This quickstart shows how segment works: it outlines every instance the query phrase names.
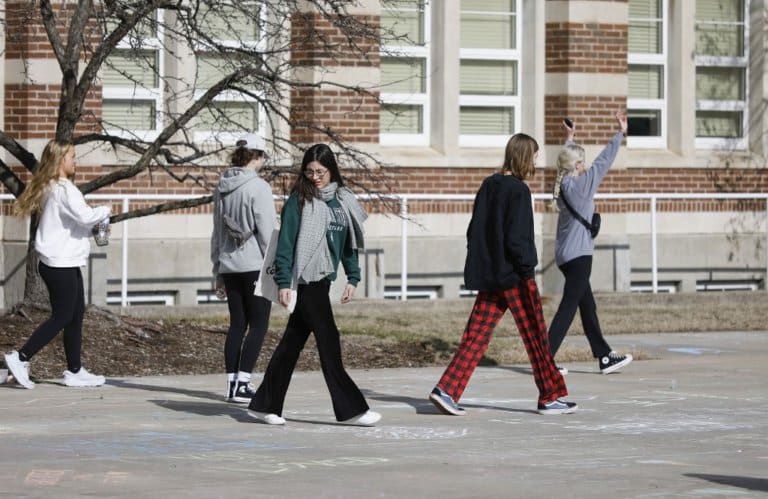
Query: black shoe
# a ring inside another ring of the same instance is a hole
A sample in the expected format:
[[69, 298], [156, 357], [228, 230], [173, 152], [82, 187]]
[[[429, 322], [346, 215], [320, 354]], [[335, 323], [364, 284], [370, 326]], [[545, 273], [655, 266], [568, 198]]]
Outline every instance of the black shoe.
[[233, 395], [230, 401], [238, 403], [249, 403], [256, 392], [255, 388], [250, 382], [242, 381], [237, 381], [236, 384]]
[[632, 362], [633, 358], [631, 354], [624, 355], [620, 355], [615, 352], [610, 352], [608, 355], [604, 356], [599, 359], [599, 367], [602, 374], [608, 374], [618, 370]]

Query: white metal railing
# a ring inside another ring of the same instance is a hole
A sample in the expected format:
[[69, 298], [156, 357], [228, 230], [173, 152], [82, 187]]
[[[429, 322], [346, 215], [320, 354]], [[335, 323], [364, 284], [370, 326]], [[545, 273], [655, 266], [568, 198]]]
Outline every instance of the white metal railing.
[[[768, 193], [608, 193], [595, 195], [595, 199], [622, 200], [647, 200], [650, 206], [652, 285], [652, 293], [658, 293], [657, 200], [707, 200], [763, 200], [766, 205], [765, 211], [766, 219], [764, 224], [766, 233], [765, 245], [768, 249]], [[401, 222], [401, 300], [407, 300], [408, 276], [407, 272], [408, 258], [408, 226], [409, 222], [408, 201], [474, 201], [474, 194], [401, 194], [384, 196], [368, 195], [358, 196], [362, 199], [378, 199], [382, 197], [399, 201]], [[123, 213], [129, 212], [130, 201], [152, 201], [193, 199], [200, 196], [169, 194], [144, 195], [140, 194], [88, 194], [85, 199], [94, 200], [121, 200]], [[121, 276], [121, 303], [124, 308], [128, 304], [127, 285], [128, 280], [129, 220], [122, 221]], [[550, 194], [533, 194], [533, 202], [552, 199]], [[0, 201], [14, 200], [13, 196], [9, 194], [0, 194]], [[768, 279], [768, 250], [766, 252], [765, 270]], [[275, 200], [283, 197], [275, 195]]]

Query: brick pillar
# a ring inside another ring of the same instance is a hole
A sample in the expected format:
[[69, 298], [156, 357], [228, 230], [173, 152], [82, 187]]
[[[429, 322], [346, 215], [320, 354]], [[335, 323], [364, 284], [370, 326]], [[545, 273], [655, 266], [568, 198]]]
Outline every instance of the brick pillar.
[[[328, 81], [348, 86], [364, 85], [371, 89], [370, 93], [342, 88], [331, 84], [291, 90], [291, 117], [295, 124], [291, 132], [293, 142], [309, 144], [329, 141], [325, 135], [312, 129], [312, 125], [328, 128], [346, 142], [360, 144], [377, 145], [379, 140], [379, 109], [377, 88], [380, 80], [379, 68], [380, 60], [378, 42], [370, 39], [356, 39], [353, 46], [341, 30], [321, 14], [307, 6], [309, 10], [297, 13], [291, 18], [292, 63], [300, 68], [297, 74], [300, 80], [310, 83]], [[370, 25], [378, 26], [380, 22], [380, 8], [377, 2], [361, 2], [361, 6], [350, 8], [349, 13], [355, 19]], [[322, 38], [331, 42], [329, 50], [325, 48], [317, 33], [322, 33]]]
[[545, 124], [546, 144], [561, 144], [563, 136], [560, 122], [564, 116], [573, 117], [578, 123], [577, 140], [584, 145], [605, 143], [617, 130], [611, 110], [626, 109], [627, 74], [628, 6], [626, 0], [609, 1], [601, 0], [575, 2], [549, 1], [547, 3], [546, 22], [546, 65]]

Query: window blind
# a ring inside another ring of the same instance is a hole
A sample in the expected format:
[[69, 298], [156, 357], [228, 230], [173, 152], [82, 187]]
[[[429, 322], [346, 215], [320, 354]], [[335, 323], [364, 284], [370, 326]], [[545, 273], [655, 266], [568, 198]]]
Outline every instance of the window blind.
[[737, 138], [743, 136], [743, 116], [741, 111], [697, 111], [696, 116], [696, 134], [698, 137], [721, 138]]
[[628, 76], [629, 98], [658, 99], [664, 98], [663, 75], [663, 67], [652, 65], [628, 65]]
[[460, 93], [467, 95], [517, 95], [517, 61], [463, 59], [460, 63]]
[[159, 79], [157, 74], [158, 62], [158, 51], [150, 50], [137, 51], [117, 49], [107, 59], [102, 72], [102, 83], [104, 87], [131, 87], [138, 85], [147, 88], [157, 88]]
[[199, 113], [193, 120], [192, 126], [195, 130], [202, 131], [226, 131], [241, 130], [252, 131], [258, 129], [258, 107], [256, 103], [251, 102], [229, 101], [215, 101], [210, 106]]
[[154, 101], [130, 100], [120, 100], [104, 99], [102, 107], [102, 118], [104, 125], [107, 129], [142, 130], [152, 130], [156, 129], [155, 122], [155, 109], [156, 105]]
[[397, 46], [424, 45], [425, 41], [425, 36], [423, 28], [424, 24], [424, 0], [397, 0], [385, 4], [382, 9], [381, 16], [381, 22], [382, 28], [392, 33], [398, 39], [386, 42]]
[[380, 66], [382, 91], [389, 93], [421, 93], [425, 92], [425, 60], [420, 58], [394, 58], [382, 57]]
[[386, 104], [381, 106], [380, 115], [381, 133], [415, 134], [423, 132], [423, 106]]
[[700, 100], [744, 100], [745, 96], [744, 72], [743, 68], [707, 66], [698, 66], [696, 70], [696, 97]]
[[514, 130], [514, 113], [512, 108], [479, 107], [463, 106], [460, 109], [460, 134], [488, 135], [511, 135]]

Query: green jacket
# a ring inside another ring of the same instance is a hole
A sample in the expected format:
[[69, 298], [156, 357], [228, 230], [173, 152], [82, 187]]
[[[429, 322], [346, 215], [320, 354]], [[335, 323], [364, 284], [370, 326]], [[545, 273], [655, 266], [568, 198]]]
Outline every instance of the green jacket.
[[[281, 223], [275, 260], [275, 281], [280, 289], [289, 288], [291, 283], [295, 249], [301, 221], [301, 212], [296, 194], [291, 194], [283, 207], [281, 214]], [[357, 286], [361, 277], [357, 250], [351, 247], [349, 235], [349, 222], [344, 215], [339, 201], [335, 197], [326, 203], [333, 213], [332, 220], [326, 232], [326, 240], [332, 257], [334, 269], [337, 269], [339, 262], [341, 262], [350, 284]], [[335, 271], [324, 279], [331, 281], [335, 280], [337, 275]]]

